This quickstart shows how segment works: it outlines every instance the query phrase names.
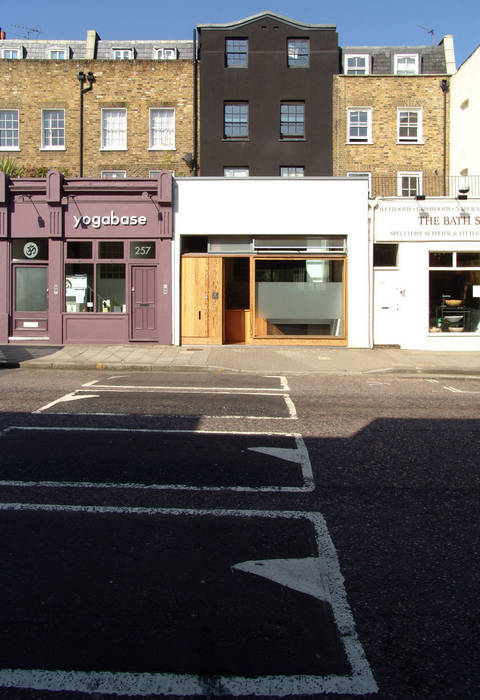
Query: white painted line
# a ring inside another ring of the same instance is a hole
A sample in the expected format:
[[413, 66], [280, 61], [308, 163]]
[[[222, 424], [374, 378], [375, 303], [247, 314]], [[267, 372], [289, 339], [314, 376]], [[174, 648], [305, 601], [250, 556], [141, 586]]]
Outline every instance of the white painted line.
[[426, 379], [423, 381], [430, 383], [437, 383], [438, 385], [439, 381], [440, 380], [434, 379]]
[[330, 602], [330, 593], [328, 587], [328, 570], [324, 561], [318, 557], [309, 557], [298, 559], [293, 558], [287, 559], [276, 559], [248, 561], [232, 565], [233, 569], [260, 576], [284, 586], [311, 596], [323, 601]]
[[[95, 389], [101, 392], [108, 393], [170, 393], [189, 394], [194, 393], [211, 394], [223, 394], [227, 395], [231, 394], [258, 395], [283, 395], [283, 390], [280, 388], [231, 387], [233, 388], [223, 387], [181, 386], [146, 386], [124, 385], [104, 385], [96, 384]], [[86, 391], [82, 388], [78, 388], [78, 392]]]
[[283, 375], [267, 375], [267, 378], [274, 378], [279, 379], [281, 388], [285, 391], [290, 391], [290, 389], [288, 383], [287, 377]]
[[298, 416], [297, 415], [295, 406], [291, 398], [287, 395], [283, 395], [286, 404], [289, 412], [290, 419], [296, 420]]
[[57, 671], [49, 669], [0, 669], [0, 686], [50, 691], [77, 692], [96, 694], [151, 696], [159, 695], [240, 696], [255, 695], [269, 697], [315, 695], [323, 693], [360, 695], [378, 693], [378, 688], [356, 631], [353, 616], [348, 603], [337, 554], [323, 517], [320, 513], [288, 511], [209, 510], [90, 506], [9, 503], [0, 503], [0, 510], [86, 513], [94, 515], [113, 513], [130, 516], [143, 515], [156, 516], [160, 515], [188, 517], [228, 517], [309, 520], [314, 528], [316, 537], [319, 565], [323, 573], [322, 580], [327, 587], [333, 615], [352, 671], [350, 676], [332, 675], [325, 676], [299, 675], [294, 676], [278, 675], [252, 677], [232, 676], [216, 676], [209, 682], [209, 677], [187, 674]]
[[[161, 414], [163, 413], [150, 414], [142, 413], [142, 418], [167, 418], [190, 419], [194, 418], [217, 419], [233, 419], [270, 421], [281, 421], [298, 420], [297, 416], [265, 416], [238, 414], [181, 414], [177, 413], [173, 414]], [[111, 412], [93, 412], [77, 412], [73, 413], [63, 412], [57, 412], [47, 415], [64, 416], [80, 416], [84, 417], [91, 416], [120, 417], [124, 417], [126, 414]], [[35, 413], [40, 413], [41, 409], [34, 412]]]
[[444, 386], [443, 388], [453, 393], [468, 394], [480, 394], [480, 391], [475, 391], [463, 390], [456, 388], [452, 386]]
[[76, 400], [86, 398], [84, 399], [93, 398], [99, 398], [99, 395], [94, 395], [76, 396], [76, 390], [59, 398], [49, 403], [32, 412], [35, 413], [40, 413], [60, 403], [67, 402], [75, 401]]
[[[235, 435], [244, 436], [291, 437], [296, 441], [296, 449], [276, 448], [246, 448], [249, 450], [259, 452], [289, 460], [300, 464], [303, 486], [293, 486], [267, 485], [255, 487], [222, 485], [218, 486], [192, 486], [180, 483], [166, 484], [147, 484], [136, 482], [127, 482], [123, 483], [113, 482], [65, 481], [42, 480], [38, 481], [12, 480], [0, 480], [0, 486], [59, 488], [90, 488], [127, 490], [131, 489], [148, 490], [217, 491], [295, 493], [312, 492], [315, 488], [315, 484], [310, 460], [307, 448], [301, 435], [294, 433], [288, 433], [235, 431]], [[105, 428], [81, 427], [15, 426], [9, 426], [0, 432], [0, 438], [13, 431], [62, 432], [106, 433], [181, 434], [230, 435], [224, 431], [155, 429]], [[275, 452], [293, 453], [288, 457]]]

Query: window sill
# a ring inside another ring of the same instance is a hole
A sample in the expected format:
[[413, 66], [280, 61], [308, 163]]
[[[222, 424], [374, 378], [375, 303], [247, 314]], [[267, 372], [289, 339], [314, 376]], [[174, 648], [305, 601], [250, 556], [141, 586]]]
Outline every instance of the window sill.
[[21, 150], [20, 147], [10, 146], [8, 147], [0, 147], [0, 152], [10, 152], [8, 151], [14, 152], [18, 152]]
[[250, 142], [250, 138], [248, 137], [232, 137], [230, 138], [223, 138], [222, 141], [225, 142]]
[[368, 145], [374, 145], [374, 142], [372, 141], [349, 141], [345, 142], [345, 145], [359, 146]]
[[66, 151], [66, 147], [64, 146], [52, 146], [50, 147], [42, 147], [38, 150], [43, 151]]
[[175, 146], [168, 147], [166, 146], [164, 147], [150, 147], [149, 146], [148, 151], [175, 151], [177, 150]]
[[281, 137], [280, 139], [279, 137], [279, 142], [305, 142], [307, 141], [306, 137]]
[[116, 148], [110, 147], [112, 148], [101, 147], [100, 150], [102, 152], [109, 152], [122, 151], [126, 151], [129, 149], [126, 147], [114, 147]]
[[422, 141], [417, 141], [411, 140], [413, 141], [396, 141], [396, 145], [424, 145], [424, 142]]

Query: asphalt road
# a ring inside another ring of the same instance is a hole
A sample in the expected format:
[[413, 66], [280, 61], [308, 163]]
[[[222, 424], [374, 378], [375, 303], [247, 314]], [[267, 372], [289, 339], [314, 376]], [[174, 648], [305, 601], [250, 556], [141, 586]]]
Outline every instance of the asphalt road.
[[0, 576], [0, 699], [133, 696], [281, 697], [476, 698], [479, 694], [478, 606], [479, 420], [480, 381], [469, 379], [315, 376], [263, 377], [223, 372], [58, 372], [15, 369], [0, 371], [0, 526], [2, 534]]

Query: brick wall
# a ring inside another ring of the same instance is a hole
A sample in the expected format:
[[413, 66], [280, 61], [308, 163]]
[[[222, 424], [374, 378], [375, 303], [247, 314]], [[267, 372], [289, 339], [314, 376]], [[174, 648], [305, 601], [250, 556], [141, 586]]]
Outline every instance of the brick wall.
[[[84, 93], [84, 177], [98, 177], [103, 170], [127, 170], [127, 177], [148, 176], [149, 170], [170, 169], [178, 176], [192, 174], [182, 157], [193, 150], [193, 63], [187, 60], [165, 61], [146, 60], [104, 61], [0, 60], [0, 109], [19, 109], [20, 151], [1, 151], [0, 156], [9, 156], [26, 168], [57, 168], [75, 176], [79, 174], [79, 100], [80, 84], [76, 76], [79, 71], [95, 73], [95, 80], [92, 91]], [[125, 107], [127, 111], [127, 151], [100, 151], [101, 107]], [[175, 150], [149, 151], [149, 108], [175, 107]], [[64, 151], [41, 151], [41, 112], [42, 108], [65, 109], [65, 137], [66, 147]]]
[[[442, 178], [444, 163], [444, 95], [440, 86], [442, 76], [334, 76], [333, 96], [334, 114], [333, 175], [342, 176], [351, 171], [371, 172], [372, 176], [393, 177], [400, 171], [414, 171], [423, 172], [424, 178]], [[423, 116], [423, 144], [397, 144], [397, 108], [421, 108]], [[347, 144], [347, 109], [357, 107], [372, 107], [372, 144]], [[448, 169], [448, 141], [449, 107], [447, 95], [447, 173]]]

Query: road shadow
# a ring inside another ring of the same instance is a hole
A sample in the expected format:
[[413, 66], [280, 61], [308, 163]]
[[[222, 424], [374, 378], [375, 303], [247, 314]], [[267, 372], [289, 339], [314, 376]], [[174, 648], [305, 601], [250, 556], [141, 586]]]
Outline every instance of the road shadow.
[[46, 346], [24, 345], [0, 345], [0, 370], [5, 369], [18, 368], [21, 362], [28, 360], [47, 356], [61, 350], [63, 346]]

